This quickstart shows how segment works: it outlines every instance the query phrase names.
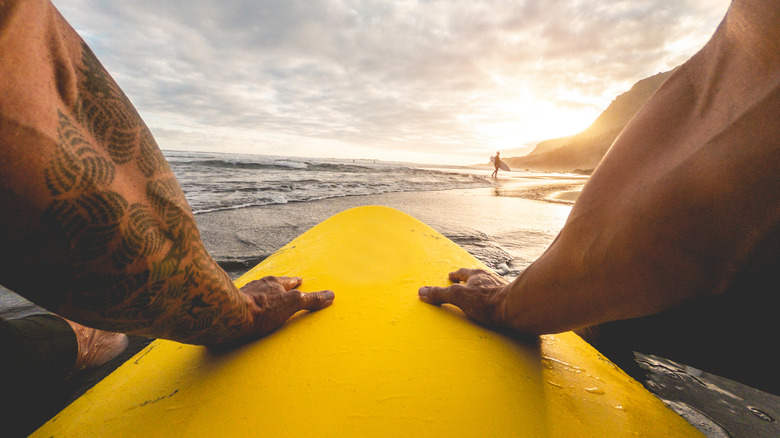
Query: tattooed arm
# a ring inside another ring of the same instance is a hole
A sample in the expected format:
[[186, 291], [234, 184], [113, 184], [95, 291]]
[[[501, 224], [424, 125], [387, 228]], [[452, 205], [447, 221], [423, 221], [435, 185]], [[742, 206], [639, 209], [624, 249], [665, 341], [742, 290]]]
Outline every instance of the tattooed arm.
[[41, 305], [75, 321], [101, 329], [166, 338], [189, 343], [214, 344], [260, 336], [276, 328], [299, 309], [316, 310], [332, 303], [332, 291], [307, 294], [295, 290], [301, 279], [269, 277], [238, 290], [204, 249], [192, 214], [178, 184], [154, 140], [135, 109], [90, 50], [48, 0], [29, 1], [0, 1], [0, 209], [0, 282]]

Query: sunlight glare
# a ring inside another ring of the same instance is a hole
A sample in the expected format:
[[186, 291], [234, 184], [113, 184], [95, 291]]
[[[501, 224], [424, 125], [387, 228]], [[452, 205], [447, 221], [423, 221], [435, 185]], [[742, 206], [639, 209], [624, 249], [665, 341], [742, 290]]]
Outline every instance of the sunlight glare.
[[489, 145], [491, 150], [498, 150], [533, 146], [540, 141], [576, 134], [589, 126], [602, 111], [595, 107], [585, 106], [575, 109], [558, 107], [548, 102], [542, 101], [500, 103], [497, 107], [506, 115], [500, 120], [485, 120], [476, 124], [475, 129], [480, 137]]

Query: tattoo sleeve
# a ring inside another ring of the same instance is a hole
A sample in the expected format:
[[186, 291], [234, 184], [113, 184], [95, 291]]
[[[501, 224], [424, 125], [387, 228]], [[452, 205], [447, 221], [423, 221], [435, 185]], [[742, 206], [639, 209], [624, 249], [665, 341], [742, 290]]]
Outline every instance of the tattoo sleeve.
[[[215, 343], [236, 337], [249, 318], [247, 305], [228, 277], [208, 255], [203, 247], [191, 212], [180, 188], [149, 131], [126, 97], [105, 71], [87, 46], [83, 44], [78, 99], [72, 117], [60, 112], [59, 150], [47, 169], [47, 182], [53, 201], [45, 213], [45, 222], [59, 229], [71, 245], [77, 273], [69, 287], [70, 299], [66, 306], [99, 323], [110, 324], [112, 330], [130, 332], [152, 331], [153, 335], [187, 342]], [[128, 179], [143, 183], [126, 185]]]
[[[37, 184], [42, 188], [32, 211], [37, 211], [29, 236], [46, 236], [47, 242], [38, 246], [42, 255], [36, 255], [35, 263], [56, 266], [57, 280], [25, 281], [23, 276], [36, 275], [31, 261], [25, 274], [2, 272], [23, 290], [26, 283], [52, 286], [48, 291], [30, 291], [38, 302], [65, 316], [102, 329], [166, 338], [189, 343], [213, 344], [229, 341], [246, 334], [253, 317], [246, 296], [237, 289], [227, 275], [205, 251], [191, 211], [178, 184], [150, 132], [128, 99], [83, 42], [79, 41], [81, 51], [68, 57], [75, 81], [76, 99], [58, 99], [56, 104], [43, 105], [56, 125], [56, 133], [32, 138], [16, 148], [25, 150], [15, 156], [6, 148], [3, 165], [11, 166], [11, 157], [38, 172], [18, 172], [17, 178], [41, 178], [23, 184]], [[9, 199], [17, 190], [7, 182], [0, 185], [0, 199]], [[11, 229], [0, 223], [0, 245], [13, 240]], [[0, 104], [0, 122], [19, 127], [21, 123], [9, 122], [8, 109]], [[9, 254], [0, 254], [3, 261], [13, 259]], [[39, 131], [23, 127], [18, 130]]]

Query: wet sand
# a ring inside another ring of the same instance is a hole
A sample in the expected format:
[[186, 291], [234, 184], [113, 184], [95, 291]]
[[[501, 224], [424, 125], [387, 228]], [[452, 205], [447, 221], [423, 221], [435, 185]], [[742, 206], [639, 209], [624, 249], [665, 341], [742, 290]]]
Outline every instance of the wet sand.
[[497, 196], [513, 197], [540, 201], [558, 203], [571, 206], [577, 199], [585, 182], [571, 182], [563, 181], [561, 182], [546, 182], [540, 185], [521, 185], [515, 182], [511, 182], [503, 185], [498, 185], [495, 189]]
[[234, 277], [255, 264], [319, 222], [339, 212], [355, 207], [369, 205], [381, 205], [396, 208], [424, 222], [465, 248], [494, 269], [505, 263], [508, 274], [515, 275], [538, 257], [552, 241], [565, 222], [573, 202], [550, 197], [562, 191], [578, 190], [586, 179], [556, 176], [540, 178], [511, 177], [494, 180], [494, 187], [478, 189], [391, 193], [382, 195], [352, 196], [310, 202], [263, 206], [213, 212], [195, 215], [204, 243], [214, 258]]

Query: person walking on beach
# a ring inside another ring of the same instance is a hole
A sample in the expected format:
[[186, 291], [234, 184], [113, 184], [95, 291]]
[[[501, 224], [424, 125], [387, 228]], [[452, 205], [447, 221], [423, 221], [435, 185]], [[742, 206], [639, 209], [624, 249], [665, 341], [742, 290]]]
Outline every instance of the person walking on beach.
[[585, 186], [560, 233], [544, 254], [510, 283], [484, 271], [463, 269], [449, 274], [454, 285], [447, 287], [421, 287], [418, 296], [430, 304], [450, 303], [460, 307], [472, 319], [495, 328], [532, 334], [554, 333], [577, 329], [601, 350], [659, 355], [780, 395], [775, 359], [778, 330], [776, 303], [780, 269], [780, 37], [780, 9], [776, 0], [734, 0], [710, 42], [669, 77], [618, 137]]
[[493, 157], [494, 171], [491, 176], [491, 177], [496, 178], [501, 164], [500, 154], [500, 151], [497, 151], [495, 157]]

